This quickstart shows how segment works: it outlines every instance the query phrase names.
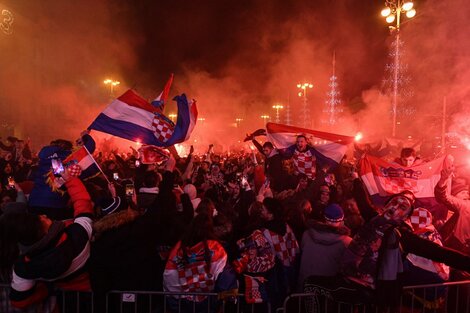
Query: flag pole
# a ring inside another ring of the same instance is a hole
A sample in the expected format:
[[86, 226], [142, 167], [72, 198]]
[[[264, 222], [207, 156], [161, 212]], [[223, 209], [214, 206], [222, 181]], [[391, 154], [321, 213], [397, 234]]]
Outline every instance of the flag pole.
[[91, 154], [88, 150], [84, 144], [83, 146], [88, 154], [89, 154], [92, 159], [94, 163], [98, 168], [99, 170], [103, 175], [108, 183], [109, 184], [111, 183], [99, 165]]

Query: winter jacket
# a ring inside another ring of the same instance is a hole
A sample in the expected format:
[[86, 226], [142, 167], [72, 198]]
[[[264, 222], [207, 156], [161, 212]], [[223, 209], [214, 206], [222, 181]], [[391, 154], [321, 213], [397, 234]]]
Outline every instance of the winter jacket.
[[299, 278], [299, 286], [302, 286], [304, 281], [307, 277], [312, 275], [319, 276], [335, 276], [339, 273], [342, 256], [352, 239], [349, 235], [349, 230], [345, 227], [336, 227], [316, 221], [308, 221], [308, 229], [303, 233], [301, 248], [302, 253], [300, 265]]
[[54, 282], [58, 287], [69, 290], [88, 291], [90, 288], [86, 266], [90, 253], [90, 240], [92, 232], [92, 224], [93, 210], [90, 197], [81, 181], [77, 178], [73, 178], [65, 183], [67, 189], [72, 201], [74, 210], [74, 220], [69, 223], [61, 222], [54, 222], [49, 231], [41, 240], [31, 246], [26, 248], [14, 265], [10, 298], [14, 306], [22, 308], [41, 300], [47, 296], [48, 290], [42, 282]]

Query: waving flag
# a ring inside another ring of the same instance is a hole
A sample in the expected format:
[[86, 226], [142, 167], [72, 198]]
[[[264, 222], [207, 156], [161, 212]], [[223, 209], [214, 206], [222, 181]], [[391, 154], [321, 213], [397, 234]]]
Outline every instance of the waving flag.
[[154, 146], [148, 145], [144, 145], [138, 150], [140, 159], [143, 165], [144, 164], [151, 164], [160, 163], [167, 160], [170, 156], [170, 152], [162, 148]]
[[122, 95], [113, 101], [95, 120], [88, 128], [100, 131], [126, 139], [133, 141], [139, 140], [145, 144], [166, 147], [182, 142], [188, 139], [195, 125], [197, 118], [197, 109], [195, 101], [188, 102], [185, 93], [172, 99], [177, 102], [178, 109], [178, 113], [176, 125], [169, 119], [139, 95], [132, 90], [128, 90]]
[[[85, 180], [96, 176], [100, 171], [93, 157], [89, 152], [85, 146], [81, 146], [80, 148], [70, 154], [67, 158], [62, 161], [63, 167], [68, 167], [76, 163], [81, 169], [80, 179]], [[47, 173], [47, 177], [46, 182], [51, 186], [52, 190], [57, 191], [62, 187], [65, 182], [62, 177], [55, 177], [52, 170]]]
[[427, 198], [434, 197], [434, 188], [440, 178], [440, 173], [442, 169], [444, 157], [439, 158], [432, 161], [409, 167], [404, 167], [396, 163], [390, 163], [384, 160], [366, 154], [359, 162], [359, 175], [364, 183], [370, 195], [388, 196], [394, 194], [407, 190], [412, 191], [417, 198]]
[[159, 113], [163, 112], [165, 103], [167, 102], [168, 97], [171, 86], [173, 81], [174, 75], [175, 74], [171, 74], [169, 79], [165, 85], [163, 90], [158, 97], [154, 100], [153, 100], [151, 104], [155, 107], [160, 110]]
[[347, 145], [354, 141], [354, 137], [329, 133], [291, 126], [272, 123], [267, 123], [266, 127], [268, 140], [272, 142], [278, 149], [284, 149], [295, 144], [297, 135], [305, 135], [310, 145], [314, 146], [317, 151], [327, 158], [338, 164], [342, 159], [347, 149]]

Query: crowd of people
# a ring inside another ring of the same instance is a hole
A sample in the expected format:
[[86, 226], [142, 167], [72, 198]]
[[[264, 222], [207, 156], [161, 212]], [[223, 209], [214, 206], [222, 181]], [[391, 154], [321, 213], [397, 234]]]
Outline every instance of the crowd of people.
[[[206, 154], [196, 155], [192, 147], [186, 157], [180, 157], [174, 151], [161, 163], [145, 164], [133, 148], [129, 152], [99, 151], [90, 135], [85, 131], [75, 143], [61, 139], [55, 140], [35, 154], [28, 143], [13, 137], [7, 138], [8, 143], [1, 143], [0, 178], [1, 196], [0, 235], [0, 280], [11, 285], [9, 297], [13, 307], [24, 309], [47, 302], [54, 287], [65, 290], [92, 291], [98, 295], [114, 290], [164, 291], [182, 293], [181, 300], [176, 295], [170, 303], [170, 309], [207, 310], [209, 299], [196, 293], [215, 292], [232, 294], [238, 291], [245, 294], [245, 303], [256, 303], [260, 311], [279, 308], [288, 294], [312, 290], [312, 286], [341, 286], [350, 291], [342, 295], [342, 301], [374, 303], [382, 307], [392, 308], [398, 305], [402, 286], [470, 279], [470, 202], [468, 181], [457, 174], [450, 161], [444, 168], [435, 190], [435, 198], [445, 212], [443, 220], [432, 216], [432, 210], [423, 206], [410, 190], [388, 196], [384, 205], [373, 204], [352, 160], [345, 157], [339, 165], [327, 158], [310, 145], [304, 135], [298, 135], [291, 147], [280, 151], [270, 142], [259, 143], [253, 134], [246, 137], [259, 151], [214, 154], [211, 145]], [[87, 176], [80, 165], [73, 162], [63, 164], [64, 168], [57, 171], [52, 167], [53, 159], [63, 161], [81, 145], [93, 154], [101, 172]], [[401, 166], [410, 167], [421, 161], [414, 149], [404, 148], [395, 162]], [[443, 296], [442, 290], [422, 300], [437, 303]]]

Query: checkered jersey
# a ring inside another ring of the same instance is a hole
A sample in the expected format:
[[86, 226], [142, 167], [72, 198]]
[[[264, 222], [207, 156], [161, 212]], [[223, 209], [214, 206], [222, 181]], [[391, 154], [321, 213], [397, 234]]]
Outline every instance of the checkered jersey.
[[174, 125], [173, 125], [169, 122], [161, 117], [157, 115], [155, 115], [152, 126], [153, 131], [155, 136], [158, 140], [162, 142], [166, 142], [172, 137], [174, 130]]
[[275, 256], [272, 250], [271, 246], [261, 230], [255, 230], [249, 237], [242, 239], [238, 240], [237, 244], [241, 253], [242, 257], [245, 257], [248, 261], [246, 265], [246, 270], [251, 273], [260, 273], [265, 272], [269, 270], [274, 267], [275, 263]]
[[306, 152], [301, 152], [297, 150], [295, 150], [293, 155], [292, 158], [294, 165], [295, 170], [299, 173], [306, 174], [309, 179], [313, 179], [315, 178], [316, 168], [316, 158], [312, 153], [310, 150], [304, 151]]
[[294, 234], [291, 228], [286, 224], [286, 233], [282, 236], [267, 229], [263, 231], [264, 236], [267, 238], [271, 246], [274, 250], [276, 257], [281, 261], [284, 266], [290, 266], [294, 265], [295, 260], [300, 252], [299, 246]]

